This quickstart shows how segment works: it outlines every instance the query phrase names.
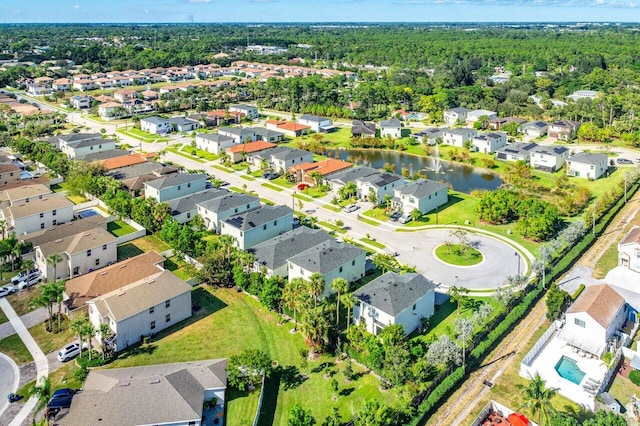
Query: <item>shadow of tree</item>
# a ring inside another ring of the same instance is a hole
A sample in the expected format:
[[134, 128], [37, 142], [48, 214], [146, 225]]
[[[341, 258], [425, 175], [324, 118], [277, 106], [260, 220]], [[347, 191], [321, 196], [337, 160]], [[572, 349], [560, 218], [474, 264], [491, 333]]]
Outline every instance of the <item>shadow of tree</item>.
[[355, 388], [353, 387], [349, 388], [346, 388], [341, 390], [339, 393], [340, 396], [348, 396], [355, 391]]
[[295, 389], [302, 385], [306, 381], [306, 377], [303, 377], [296, 366], [288, 366], [284, 367], [279, 367], [280, 371], [279, 374], [282, 385], [284, 390]]

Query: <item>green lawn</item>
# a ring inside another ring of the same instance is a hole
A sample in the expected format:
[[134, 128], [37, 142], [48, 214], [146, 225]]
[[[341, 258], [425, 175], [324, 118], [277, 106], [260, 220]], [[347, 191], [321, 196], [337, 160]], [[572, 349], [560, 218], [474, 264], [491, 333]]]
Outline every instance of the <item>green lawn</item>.
[[390, 213], [389, 215], [385, 212], [385, 208], [383, 207], [376, 207], [368, 210], [363, 213], [363, 215], [382, 221], [388, 221], [389, 219]]
[[147, 235], [147, 236], [133, 240], [133, 241], [123, 244], [117, 247], [118, 255], [118, 262], [138, 255], [150, 251], [155, 251], [159, 253], [171, 249], [168, 245], [154, 235]]
[[[267, 392], [260, 424], [286, 425], [289, 410], [297, 402], [302, 403], [313, 412], [319, 423], [331, 412], [332, 406], [337, 406], [344, 417], [349, 418], [367, 399], [376, 398], [392, 404], [395, 397], [392, 391], [380, 392], [376, 378], [370, 375], [365, 375], [350, 384], [345, 383], [341, 374], [342, 366], [334, 366], [334, 358], [323, 358], [309, 363], [305, 371], [306, 379], [300, 376], [301, 360], [299, 353], [304, 346], [301, 334], [290, 334], [293, 324], [278, 325], [278, 316], [262, 307], [254, 299], [230, 289], [207, 290], [201, 288], [194, 290], [194, 300], [202, 307], [197, 317], [175, 327], [169, 333], [159, 333], [156, 340], [146, 347], [129, 348], [111, 366], [122, 367], [223, 357], [227, 357], [249, 348], [260, 349], [279, 362], [272, 379], [267, 382]], [[229, 390], [227, 421], [230, 426], [251, 424], [257, 407], [258, 391], [249, 395]], [[343, 394], [336, 402], [332, 401], [328, 384], [329, 380], [323, 377], [323, 371], [319, 367], [325, 363], [338, 380]]]
[[268, 183], [261, 183], [262, 186], [275, 191], [281, 192], [286, 188], [283, 188], [279, 186]]
[[16, 333], [1, 340], [0, 341], [0, 351], [11, 358], [18, 365], [22, 365], [33, 361], [33, 359], [27, 348]]
[[609, 271], [618, 266], [618, 249], [617, 244], [612, 244], [601, 256], [595, 266], [593, 274], [594, 278], [603, 279]]
[[8, 319], [4, 313], [4, 311], [0, 310], [0, 324], [4, 323], [8, 321]]
[[304, 201], [308, 202], [312, 202], [313, 200], [313, 199], [301, 194], [298, 192], [297, 191], [294, 195], [294, 198]]
[[240, 175], [241, 178], [249, 181], [255, 181], [256, 179], [250, 175], [242, 174], [244, 175]]
[[166, 259], [164, 265], [166, 269], [173, 272], [177, 276], [185, 281], [192, 278], [192, 269], [182, 260], [176, 256]]
[[480, 251], [472, 248], [467, 248], [465, 253], [464, 247], [459, 244], [453, 244], [449, 247], [444, 244], [436, 248], [435, 255], [444, 262], [449, 264], [461, 266], [469, 266], [478, 264], [482, 261], [483, 257]]
[[193, 157], [201, 158], [208, 161], [212, 161], [217, 160], [221, 156], [210, 153], [210, 152], [195, 148], [190, 145], [184, 145], [181, 149], [182, 153], [186, 154]]
[[35, 308], [33, 301], [41, 295], [41, 289], [40, 285], [36, 285], [38, 286], [31, 287], [27, 290], [23, 290], [13, 294], [7, 297], [7, 299], [12, 306], [16, 313], [21, 316], [31, 311]]
[[126, 235], [135, 232], [135, 228], [120, 220], [116, 220], [107, 224], [107, 230], [112, 234], [117, 237]]
[[232, 173], [236, 172], [234, 170], [223, 166], [218, 164], [212, 164], [211, 167], [212, 167], [227, 173]]
[[386, 246], [383, 244], [377, 241], [373, 240], [369, 238], [360, 238], [360, 242], [361, 241], [371, 246], [376, 247], [380, 249], [384, 249]]
[[329, 193], [327, 192], [315, 187], [305, 187], [305, 189], [301, 191], [304, 195], [314, 198], [321, 198], [327, 195]]
[[379, 226], [379, 223], [375, 221], [364, 218], [366, 217], [360, 216], [358, 218], [359, 222], [360, 221], [368, 224], [374, 226]]
[[176, 147], [178, 145], [173, 145], [175, 146], [170, 146], [166, 148], [167, 150], [168, 151], [176, 154], [186, 158], [190, 159], [199, 163], [205, 163], [207, 162], [203, 160], [197, 157], [196, 157], [184, 152]]
[[631, 396], [635, 394], [636, 395], [640, 395], [640, 387], [632, 383], [629, 379], [622, 376], [618, 374], [616, 374], [612, 383], [608, 391], [608, 393], [620, 402], [624, 406], [631, 402]]
[[[29, 332], [45, 354], [46, 354], [56, 351], [74, 340], [75, 337], [73, 332], [69, 328], [69, 323], [66, 319], [61, 322], [62, 331], [58, 333], [53, 333], [46, 331], [45, 326], [47, 322], [35, 325], [29, 328]], [[54, 330], [57, 330], [57, 325], [53, 324]], [[55, 308], [53, 312], [57, 312], [57, 308]]]
[[291, 182], [287, 180], [284, 176], [280, 176], [272, 181], [273, 184], [279, 185], [286, 188], [290, 188], [296, 186], [296, 183]]
[[338, 207], [330, 204], [323, 204], [323, 206], [322, 207], [328, 210], [330, 210], [336, 212], [340, 212], [341, 210], [342, 209]]
[[348, 231], [343, 227], [339, 227], [336, 225], [329, 223], [330, 222], [319, 221], [318, 224], [319, 225], [326, 228], [330, 229], [342, 234], [346, 233]]

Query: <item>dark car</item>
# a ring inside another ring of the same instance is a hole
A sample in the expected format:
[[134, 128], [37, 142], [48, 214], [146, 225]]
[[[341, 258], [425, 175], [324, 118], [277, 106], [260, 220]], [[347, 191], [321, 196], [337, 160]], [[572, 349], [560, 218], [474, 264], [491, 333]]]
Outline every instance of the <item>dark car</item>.
[[390, 217], [390, 221], [395, 222], [397, 222], [400, 217], [402, 216], [402, 213], [398, 211], [392, 213]]
[[617, 158], [616, 161], [619, 164], [632, 164], [634, 163], [630, 160], [625, 158]]
[[69, 398], [73, 396], [77, 391], [76, 389], [68, 388], [63, 388], [55, 391], [52, 395], [51, 399], [64, 398]]
[[46, 417], [49, 419], [55, 418], [62, 409], [69, 409], [72, 401], [72, 396], [67, 397], [55, 398], [51, 399], [47, 405], [46, 410]]

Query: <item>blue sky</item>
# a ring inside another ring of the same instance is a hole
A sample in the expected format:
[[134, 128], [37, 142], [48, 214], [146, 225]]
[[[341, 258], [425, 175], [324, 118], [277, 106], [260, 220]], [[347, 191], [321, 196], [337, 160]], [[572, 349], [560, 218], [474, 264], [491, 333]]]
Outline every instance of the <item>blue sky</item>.
[[640, 0], [101, 0], [0, 0], [0, 22], [7, 23], [40, 22], [276, 22], [493, 22], [571, 21], [586, 22], [604, 21], [619, 22], [640, 22]]

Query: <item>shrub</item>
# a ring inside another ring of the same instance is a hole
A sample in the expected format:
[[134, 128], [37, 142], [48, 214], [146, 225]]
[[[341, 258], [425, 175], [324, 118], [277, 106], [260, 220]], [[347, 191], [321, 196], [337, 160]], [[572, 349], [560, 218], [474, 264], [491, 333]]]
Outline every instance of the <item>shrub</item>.
[[630, 381], [636, 385], [640, 386], [640, 371], [636, 370], [634, 370], [630, 372], [628, 377]]
[[585, 284], [580, 284], [580, 285], [576, 291], [571, 295], [571, 299], [574, 300], [575, 300], [578, 298], [585, 288]]

